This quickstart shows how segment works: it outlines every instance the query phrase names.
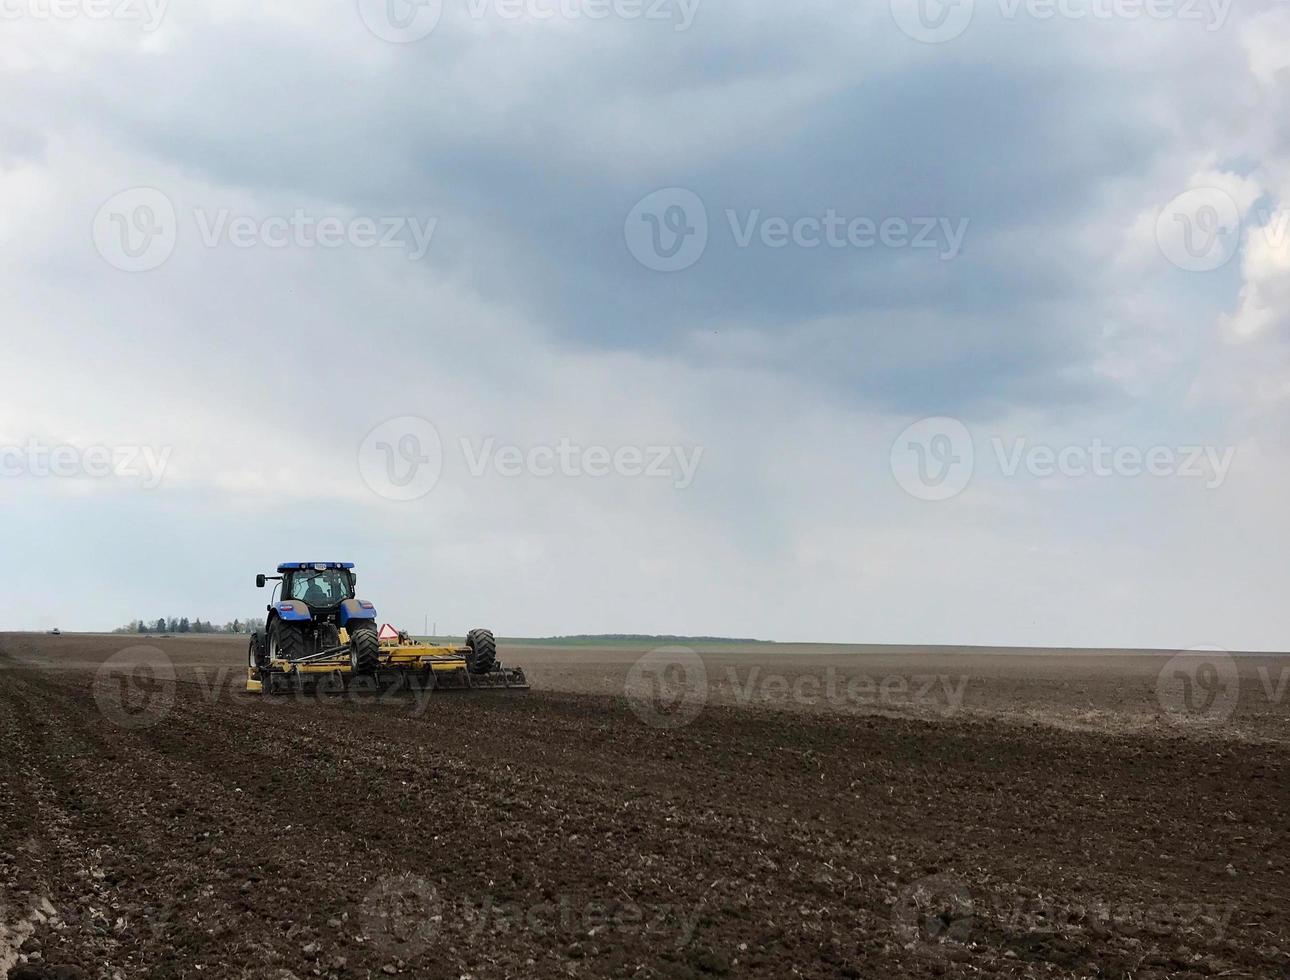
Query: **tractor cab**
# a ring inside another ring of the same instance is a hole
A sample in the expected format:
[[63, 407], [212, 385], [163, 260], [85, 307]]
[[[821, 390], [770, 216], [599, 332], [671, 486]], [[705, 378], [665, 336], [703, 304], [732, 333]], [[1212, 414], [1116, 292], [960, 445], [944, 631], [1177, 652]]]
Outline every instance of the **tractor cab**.
[[280, 581], [280, 593], [275, 589], [274, 602], [267, 607], [271, 615], [302, 602], [311, 614], [334, 611], [347, 601], [355, 600], [356, 577], [353, 563], [338, 562], [296, 563], [279, 564], [277, 576], [256, 575], [256, 586], [262, 588], [270, 581]]
[[303, 601], [313, 609], [331, 609], [339, 606], [342, 601], [355, 598], [355, 577], [352, 571], [344, 568], [328, 567], [323, 569], [309, 568], [290, 569], [284, 572], [281, 595], [283, 599]]

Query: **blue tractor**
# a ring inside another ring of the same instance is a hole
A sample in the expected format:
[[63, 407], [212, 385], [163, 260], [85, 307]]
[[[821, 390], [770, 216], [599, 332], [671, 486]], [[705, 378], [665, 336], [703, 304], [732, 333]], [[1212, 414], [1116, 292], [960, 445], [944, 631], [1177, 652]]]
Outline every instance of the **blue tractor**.
[[[269, 581], [280, 581], [281, 585], [267, 611], [265, 630], [252, 635], [249, 667], [265, 667], [274, 660], [295, 663], [347, 646], [352, 670], [355, 674], [375, 671], [379, 660], [379, 643], [376, 608], [373, 603], [357, 598], [354, 564], [349, 562], [288, 562], [278, 565], [276, 576], [256, 575], [256, 586], [263, 589]], [[342, 644], [342, 628], [348, 643]]]
[[385, 636], [378, 629], [375, 604], [357, 597], [353, 562], [289, 562], [278, 565], [276, 576], [256, 575], [256, 586], [263, 589], [270, 580], [281, 583], [268, 607], [265, 629], [251, 634], [248, 658], [248, 689], [269, 695], [307, 688], [339, 693], [370, 682], [421, 689], [468, 690], [479, 688], [528, 689], [523, 669], [506, 667], [498, 660], [496, 641], [489, 629], [470, 630], [462, 646], [438, 646], [417, 642], [405, 633], [388, 630]]

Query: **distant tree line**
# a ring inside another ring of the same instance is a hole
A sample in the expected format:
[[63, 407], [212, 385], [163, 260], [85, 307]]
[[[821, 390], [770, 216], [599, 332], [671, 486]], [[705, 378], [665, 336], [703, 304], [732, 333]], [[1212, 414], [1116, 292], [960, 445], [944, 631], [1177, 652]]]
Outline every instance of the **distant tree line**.
[[159, 633], [182, 634], [192, 633], [203, 634], [242, 634], [264, 629], [265, 622], [263, 618], [250, 618], [244, 621], [236, 619], [222, 625], [217, 625], [199, 618], [193, 619], [186, 617], [162, 617], [155, 620], [135, 619], [125, 626], [117, 628], [113, 632], [119, 634], [154, 634]]

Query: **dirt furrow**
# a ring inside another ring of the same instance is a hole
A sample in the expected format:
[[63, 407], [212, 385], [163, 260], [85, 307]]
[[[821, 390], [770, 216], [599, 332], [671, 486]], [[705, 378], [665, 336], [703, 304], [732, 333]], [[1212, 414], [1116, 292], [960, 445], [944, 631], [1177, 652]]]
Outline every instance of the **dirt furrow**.
[[0, 688], [0, 784], [9, 800], [0, 848], [10, 903], [50, 896], [60, 919], [33, 925], [43, 962], [77, 966], [88, 979], [145, 976], [566, 976], [695, 977], [731, 974], [825, 977], [989, 975], [1020, 977], [1272, 975], [1290, 963], [1285, 906], [1288, 803], [1284, 763], [1272, 747], [1138, 736], [1071, 733], [970, 721], [788, 715], [713, 705], [683, 730], [665, 731], [643, 724], [621, 698], [540, 691], [521, 699], [439, 696], [420, 714], [403, 704], [321, 704], [237, 696], [181, 674], [170, 707], [144, 727], [124, 728], [94, 700], [93, 671], [10, 667]]

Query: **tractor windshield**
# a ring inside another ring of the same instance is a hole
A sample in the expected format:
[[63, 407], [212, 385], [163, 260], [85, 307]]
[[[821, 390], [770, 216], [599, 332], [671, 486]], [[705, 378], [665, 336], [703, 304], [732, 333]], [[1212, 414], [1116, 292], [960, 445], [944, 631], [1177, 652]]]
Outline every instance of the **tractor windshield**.
[[293, 573], [289, 585], [288, 598], [301, 600], [312, 607], [325, 607], [337, 605], [343, 600], [354, 597], [352, 578], [348, 570], [338, 569], [328, 569], [321, 571], [300, 570]]

